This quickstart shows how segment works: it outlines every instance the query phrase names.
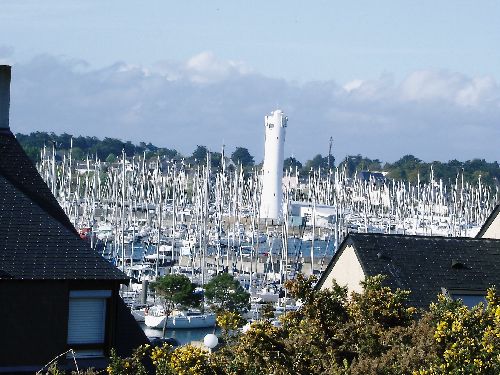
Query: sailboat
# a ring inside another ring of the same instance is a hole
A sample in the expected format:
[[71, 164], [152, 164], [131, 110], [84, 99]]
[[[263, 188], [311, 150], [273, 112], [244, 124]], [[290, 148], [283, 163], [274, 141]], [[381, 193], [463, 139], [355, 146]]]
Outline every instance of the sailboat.
[[144, 319], [146, 326], [157, 329], [162, 329], [166, 320], [167, 320], [166, 329], [185, 329], [208, 328], [215, 327], [216, 323], [216, 314], [211, 312], [203, 313], [198, 310], [190, 310], [174, 311], [171, 315], [167, 317], [162, 306], [157, 305], [152, 307], [147, 310]]

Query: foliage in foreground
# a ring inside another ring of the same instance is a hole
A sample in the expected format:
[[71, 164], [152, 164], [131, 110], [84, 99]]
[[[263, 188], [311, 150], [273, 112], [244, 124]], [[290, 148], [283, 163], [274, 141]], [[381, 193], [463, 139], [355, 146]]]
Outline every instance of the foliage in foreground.
[[469, 310], [459, 301], [452, 301], [440, 295], [427, 312], [417, 312], [415, 308], [407, 306], [408, 291], [392, 290], [384, 285], [382, 275], [364, 280], [362, 293], [354, 293], [349, 297], [345, 288], [335, 285], [331, 289], [322, 291], [314, 290], [314, 279], [300, 276], [286, 284], [289, 295], [303, 302], [302, 309], [282, 315], [280, 328], [273, 325], [271, 319], [264, 319], [253, 323], [244, 334], [239, 331], [242, 321], [237, 312], [223, 312], [218, 320], [223, 329], [224, 345], [212, 354], [190, 345], [174, 349], [168, 346], [152, 349], [141, 346], [131, 358], [122, 359], [113, 354], [107, 371], [110, 375], [143, 373], [142, 360], [149, 357], [157, 374], [215, 374], [219, 375], [296, 374], [348, 375], [367, 374], [413, 374], [418, 375], [451, 374], [479, 374], [496, 375], [500, 373], [500, 298], [493, 289], [488, 291], [486, 307], [481, 304]]

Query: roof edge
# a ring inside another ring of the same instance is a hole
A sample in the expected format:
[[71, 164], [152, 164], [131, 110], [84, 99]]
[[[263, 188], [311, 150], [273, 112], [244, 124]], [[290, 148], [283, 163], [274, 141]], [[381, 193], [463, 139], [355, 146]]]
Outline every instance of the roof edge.
[[494, 209], [485, 222], [479, 231], [476, 235], [475, 238], [479, 238], [484, 239], [483, 236], [497, 217], [500, 212], [500, 204], [497, 204]]

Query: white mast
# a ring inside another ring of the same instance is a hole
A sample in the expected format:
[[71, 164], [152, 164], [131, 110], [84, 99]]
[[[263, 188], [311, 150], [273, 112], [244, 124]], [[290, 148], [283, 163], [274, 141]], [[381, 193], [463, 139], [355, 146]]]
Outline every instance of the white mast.
[[263, 185], [261, 198], [260, 217], [265, 219], [281, 220], [283, 215], [282, 201], [283, 195], [282, 183], [285, 133], [288, 119], [281, 110], [275, 110], [269, 116], [265, 116], [265, 153], [262, 177]]

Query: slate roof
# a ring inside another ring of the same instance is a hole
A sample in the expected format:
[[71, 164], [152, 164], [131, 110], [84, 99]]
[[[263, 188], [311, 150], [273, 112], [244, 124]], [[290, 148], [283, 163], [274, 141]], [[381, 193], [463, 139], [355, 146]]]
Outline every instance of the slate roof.
[[0, 174], [5, 178], [13, 185], [23, 192], [45, 210], [47, 214], [51, 215], [63, 225], [69, 229], [77, 233], [67, 216], [60, 206], [50, 190], [39, 174], [37, 170], [9, 129], [0, 129]]
[[320, 288], [344, 247], [349, 244], [353, 246], [364, 273], [369, 276], [384, 274], [388, 276], [386, 281], [389, 287], [410, 290], [409, 304], [417, 307], [426, 308], [442, 291], [441, 287], [450, 290], [458, 290], [483, 291], [492, 286], [500, 286], [500, 240], [487, 239], [420, 236], [390, 235], [368, 233], [364, 234], [356, 233], [348, 236], [322, 276], [318, 283]]
[[126, 276], [108, 262], [80, 238], [67, 217], [10, 131], [1, 131], [0, 136], [0, 279], [25, 279], [46, 280], [71, 279], [114, 280], [127, 282]]

